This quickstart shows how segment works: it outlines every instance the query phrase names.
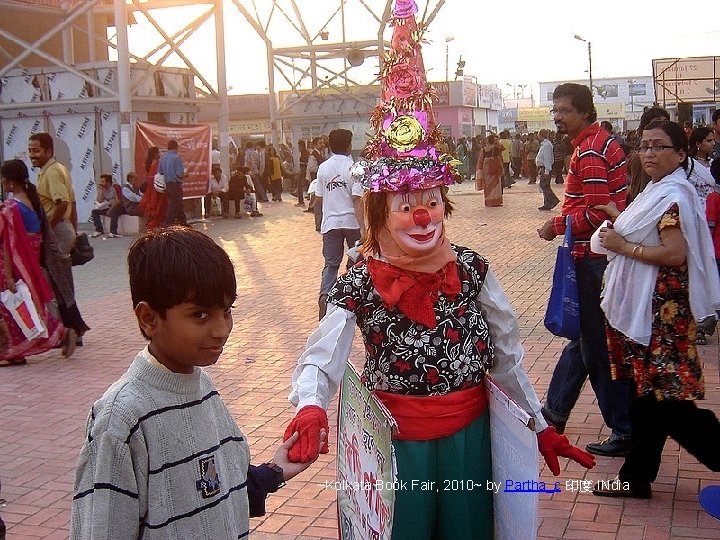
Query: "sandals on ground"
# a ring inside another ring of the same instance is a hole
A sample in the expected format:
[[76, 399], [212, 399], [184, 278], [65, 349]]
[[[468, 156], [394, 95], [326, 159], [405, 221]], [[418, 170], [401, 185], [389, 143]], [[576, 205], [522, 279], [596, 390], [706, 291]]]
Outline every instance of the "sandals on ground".
[[76, 348], [76, 343], [77, 335], [74, 329], [68, 328], [63, 339], [61, 343], [61, 356], [65, 358], [69, 358], [74, 352]]
[[707, 345], [708, 343], [706, 335], [704, 333], [698, 332], [696, 336], [695, 344], [698, 345]]

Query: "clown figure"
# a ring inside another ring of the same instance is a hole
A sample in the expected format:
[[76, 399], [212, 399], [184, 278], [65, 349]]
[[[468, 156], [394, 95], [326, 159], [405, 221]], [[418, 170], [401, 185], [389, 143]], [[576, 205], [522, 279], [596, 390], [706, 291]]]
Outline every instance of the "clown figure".
[[[485, 487], [492, 476], [488, 400], [483, 379], [488, 373], [505, 392], [534, 418], [540, 452], [555, 476], [560, 472], [558, 456], [568, 457], [588, 468], [594, 466], [593, 456], [573, 446], [544, 421], [539, 401], [522, 366], [523, 355], [517, 319], [487, 259], [470, 249], [452, 244], [446, 236], [446, 221], [453, 209], [447, 190], [459, 176], [456, 162], [436, 149], [443, 135], [436, 125], [431, 105], [433, 90], [426, 81], [420, 53], [421, 34], [413, 18], [417, 9], [413, 0], [396, 0], [393, 24], [393, 47], [383, 62], [383, 103], [377, 106], [370, 121], [376, 133], [364, 150], [364, 159], [352, 166], [352, 176], [365, 187], [363, 199], [366, 228], [362, 245], [365, 258], [337, 280], [328, 296], [326, 314], [311, 337], [294, 373], [290, 400], [298, 410], [285, 433], [286, 440], [297, 430], [301, 435], [288, 454], [292, 461], [307, 462], [328, 451], [327, 442], [318, 446], [320, 428], [329, 429], [326, 411], [343, 377], [357, 325], [366, 349], [361, 381], [389, 409], [398, 425], [393, 441], [399, 482], [434, 482], [437, 487], [458, 479]], [[479, 540], [493, 537], [492, 490], [409, 490], [396, 490], [392, 539], [423, 539]]]
[[[559, 474], [558, 455], [570, 457], [588, 468], [594, 465], [593, 457], [574, 447], [544, 422], [537, 397], [521, 365], [523, 354], [516, 317], [486, 259], [471, 250], [451, 244], [445, 236], [445, 219], [453, 211], [444, 185], [403, 192], [378, 191], [365, 193], [365, 212], [368, 228], [365, 243], [366, 259], [339, 278], [329, 296], [327, 314], [313, 334], [295, 372], [290, 400], [299, 410], [286, 432], [301, 431], [301, 440], [291, 449], [291, 459], [305, 462], [328, 450], [312, 444], [320, 427], [327, 429], [326, 411], [342, 377], [350, 352], [356, 324], [361, 330], [367, 355], [361, 380], [385, 404], [399, 425], [394, 442], [399, 481], [434, 482], [436, 486], [452, 480], [472, 480], [483, 487], [491, 477], [489, 416], [483, 378], [487, 372], [521, 406], [534, 417], [540, 449], [554, 474]], [[492, 538], [492, 491], [481, 489], [450, 491], [397, 490], [392, 538], [430, 539], [435, 538], [471, 539]]]

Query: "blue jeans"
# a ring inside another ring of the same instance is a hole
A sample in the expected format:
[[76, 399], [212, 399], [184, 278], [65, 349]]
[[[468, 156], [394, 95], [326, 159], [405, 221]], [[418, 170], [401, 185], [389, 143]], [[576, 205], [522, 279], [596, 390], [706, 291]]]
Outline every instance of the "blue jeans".
[[109, 209], [106, 208], [102, 210], [94, 209], [91, 212], [91, 214], [94, 226], [96, 232], [103, 233], [104, 229], [102, 220], [102, 216], [104, 216], [108, 214]]
[[631, 433], [630, 406], [633, 385], [630, 380], [615, 381], [611, 379], [605, 328], [605, 317], [600, 305], [600, 295], [602, 288], [602, 277], [608, 262], [605, 258], [584, 257], [575, 261], [579, 296], [581, 331], [580, 338], [569, 342], [564, 349], [555, 368], [548, 389], [545, 407], [551, 416], [566, 422], [588, 377], [595, 394], [604, 420], [615, 436], [621, 438], [629, 438]]
[[183, 208], [183, 190], [182, 183], [178, 182], [166, 182], [166, 193], [168, 201], [167, 211], [163, 225], [167, 226], [175, 224], [183, 225], [187, 224]]
[[328, 294], [336, 280], [341, 262], [345, 251], [344, 244], [349, 248], [354, 246], [361, 236], [359, 229], [331, 229], [323, 235], [323, 256], [325, 260], [325, 264], [322, 273], [320, 289], [320, 295]]

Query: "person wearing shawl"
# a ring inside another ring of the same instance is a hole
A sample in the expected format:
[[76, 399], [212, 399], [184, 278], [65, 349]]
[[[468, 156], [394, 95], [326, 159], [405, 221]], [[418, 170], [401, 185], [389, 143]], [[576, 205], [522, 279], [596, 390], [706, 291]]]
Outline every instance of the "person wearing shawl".
[[[8, 196], [0, 207], [0, 236], [4, 266], [4, 271], [0, 273], [0, 291], [17, 291], [16, 283], [21, 280], [27, 285], [35, 308], [45, 329], [44, 334], [28, 339], [5, 305], [0, 303], [0, 323], [5, 337], [0, 355], [0, 366], [7, 366], [25, 364], [27, 356], [43, 353], [55, 347], [63, 336], [69, 337], [74, 345], [74, 333], [71, 337], [51, 310], [51, 303], [55, 300], [52, 289], [41, 267], [42, 230], [44, 225], [44, 214], [34, 185], [29, 181], [27, 166], [20, 160], [7, 160], [0, 168], [3, 190]], [[63, 354], [67, 357], [67, 344], [63, 343]]]
[[711, 470], [720, 472], [720, 422], [710, 410], [697, 408], [695, 401], [704, 398], [704, 384], [701, 363], [695, 344], [697, 321], [715, 321], [715, 311], [720, 308], [720, 286], [710, 233], [695, 189], [688, 179], [688, 141], [678, 123], [657, 119], [645, 126], [639, 151], [643, 167], [652, 180], [623, 213], [610, 206], [599, 207], [615, 220], [613, 226], [599, 228], [596, 240], [609, 254], [601, 306], [605, 311], [612, 378], [634, 380], [636, 395], [631, 407], [632, 445], [616, 481], [597, 485], [593, 493], [602, 496], [648, 498], [658, 473], [665, 441], [669, 435]]
[[[363, 249], [365, 258], [337, 280], [328, 296], [328, 311], [311, 337], [294, 373], [290, 401], [298, 408], [285, 433], [287, 439], [297, 430], [301, 436], [288, 453], [292, 461], [307, 462], [328, 451], [327, 442], [319, 446], [316, 433], [329, 427], [326, 411], [345, 371], [357, 324], [367, 350], [361, 380], [391, 412], [399, 427], [393, 441], [399, 482], [426, 481], [442, 486], [444, 481], [463, 478], [485, 487], [492, 476], [488, 402], [483, 379], [487, 373], [534, 418], [540, 450], [554, 475], [560, 474], [558, 456], [570, 457], [589, 469], [595, 458], [572, 445], [543, 420], [539, 401], [522, 366], [523, 353], [517, 319], [486, 258], [469, 249], [450, 243], [444, 222], [453, 209], [447, 190], [458, 178], [457, 163], [436, 149], [442, 133], [436, 125], [431, 105], [431, 89], [426, 81], [420, 53], [420, 34], [414, 19], [415, 2], [397, 0], [394, 12], [392, 49], [383, 63], [383, 100], [373, 113], [372, 125], [376, 133], [351, 171], [364, 187], [366, 230]], [[392, 538], [418, 540], [436, 538], [476, 540], [493, 537], [492, 490], [425, 491], [396, 489]]]

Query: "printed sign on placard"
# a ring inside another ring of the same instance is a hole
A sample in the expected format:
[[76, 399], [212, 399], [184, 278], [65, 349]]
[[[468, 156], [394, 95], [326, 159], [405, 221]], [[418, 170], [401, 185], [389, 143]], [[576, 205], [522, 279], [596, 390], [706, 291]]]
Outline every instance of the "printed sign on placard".
[[395, 494], [396, 468], [392, 443], [392, 433], [396, 425], [387, 409], [364, 387], [355, 368], [349, 362], [342, 381], [338, 432], [337, 479], [332, 487], [337, 490], [340, 533], [341, 540], [377, 539], [391, 539]]

